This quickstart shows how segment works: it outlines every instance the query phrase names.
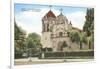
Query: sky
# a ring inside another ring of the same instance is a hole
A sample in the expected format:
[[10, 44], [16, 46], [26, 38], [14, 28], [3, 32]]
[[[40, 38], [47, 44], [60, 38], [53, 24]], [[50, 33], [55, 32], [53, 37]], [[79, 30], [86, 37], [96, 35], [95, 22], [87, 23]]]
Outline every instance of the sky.
[[48, 5], [31, 4], [21, 4], [15, 3], [14, 6], [14, 13], [16, 22], [18, 26], [19, 26], [26, 31], [27, 34], [34, 32], [35, 32], [41, 35], [42, 27], [42, 17], [51, 9], [56, 16], [58, 16], [61, 12], [60, 8], [61, 10], [62, 8], [62, 13], [65, 17], [66, 15], [66, 18], [70, 21], [71, 21], [73, 26], [78, 28], [81, 29], [82, 29], [85, 21], [85, 17], [87, 8], [85, 7], [79, 7], [65, 6], [52, 5], [51, 7]]

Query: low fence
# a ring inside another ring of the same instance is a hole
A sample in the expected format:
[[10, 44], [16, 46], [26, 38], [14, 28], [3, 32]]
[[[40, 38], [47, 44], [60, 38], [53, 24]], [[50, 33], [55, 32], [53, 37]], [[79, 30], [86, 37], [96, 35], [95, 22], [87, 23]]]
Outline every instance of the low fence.
[[91, 58], [89, 57], [93, 58], [94, 56], [94, 51], [71, 51], [73, 52], [69, 51], [71, 52], [48, 52], [40, 53], [39, 55], [39, 59], [55, 59], [60, 58], [58, 59], [69, 58]]

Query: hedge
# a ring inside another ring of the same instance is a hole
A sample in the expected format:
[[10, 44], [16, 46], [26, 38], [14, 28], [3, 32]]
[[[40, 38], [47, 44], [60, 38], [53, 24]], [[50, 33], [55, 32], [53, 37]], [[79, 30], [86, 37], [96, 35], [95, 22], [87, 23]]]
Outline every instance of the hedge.
[[[66, 57], [64, 58], [72, 57], [70, 58], [79, 57], [93, 57], [94, 55], [94, 51], [75, 51], [73, 52], [45, 52], [44, 54], [44, 58], [63, 58]], [[39, 56], [40, 60], [42, 57], [42, 53], [40, 53]]]

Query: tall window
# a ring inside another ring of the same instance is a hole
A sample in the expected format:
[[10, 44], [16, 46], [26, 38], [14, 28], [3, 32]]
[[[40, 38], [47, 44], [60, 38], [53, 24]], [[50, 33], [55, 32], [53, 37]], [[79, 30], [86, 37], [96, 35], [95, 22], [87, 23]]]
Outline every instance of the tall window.
[[47, 31], [49, 31], [49, 24], [47, 24]]
[[63, 33], [61, 32], [59, 32], [59, 36], [62, 37], [63, 35]]
[[42, 19], [42, 33], [44, 30], [44, 21]]

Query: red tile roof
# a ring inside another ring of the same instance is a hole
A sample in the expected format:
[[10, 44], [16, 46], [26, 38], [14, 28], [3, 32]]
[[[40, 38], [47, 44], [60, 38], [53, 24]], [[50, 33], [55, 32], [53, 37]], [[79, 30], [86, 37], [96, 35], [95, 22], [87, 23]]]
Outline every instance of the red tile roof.
[[50, 10], [44, 17], [48, 17], [47, 18], [51, 17], [56, 18], [55, 14]]

